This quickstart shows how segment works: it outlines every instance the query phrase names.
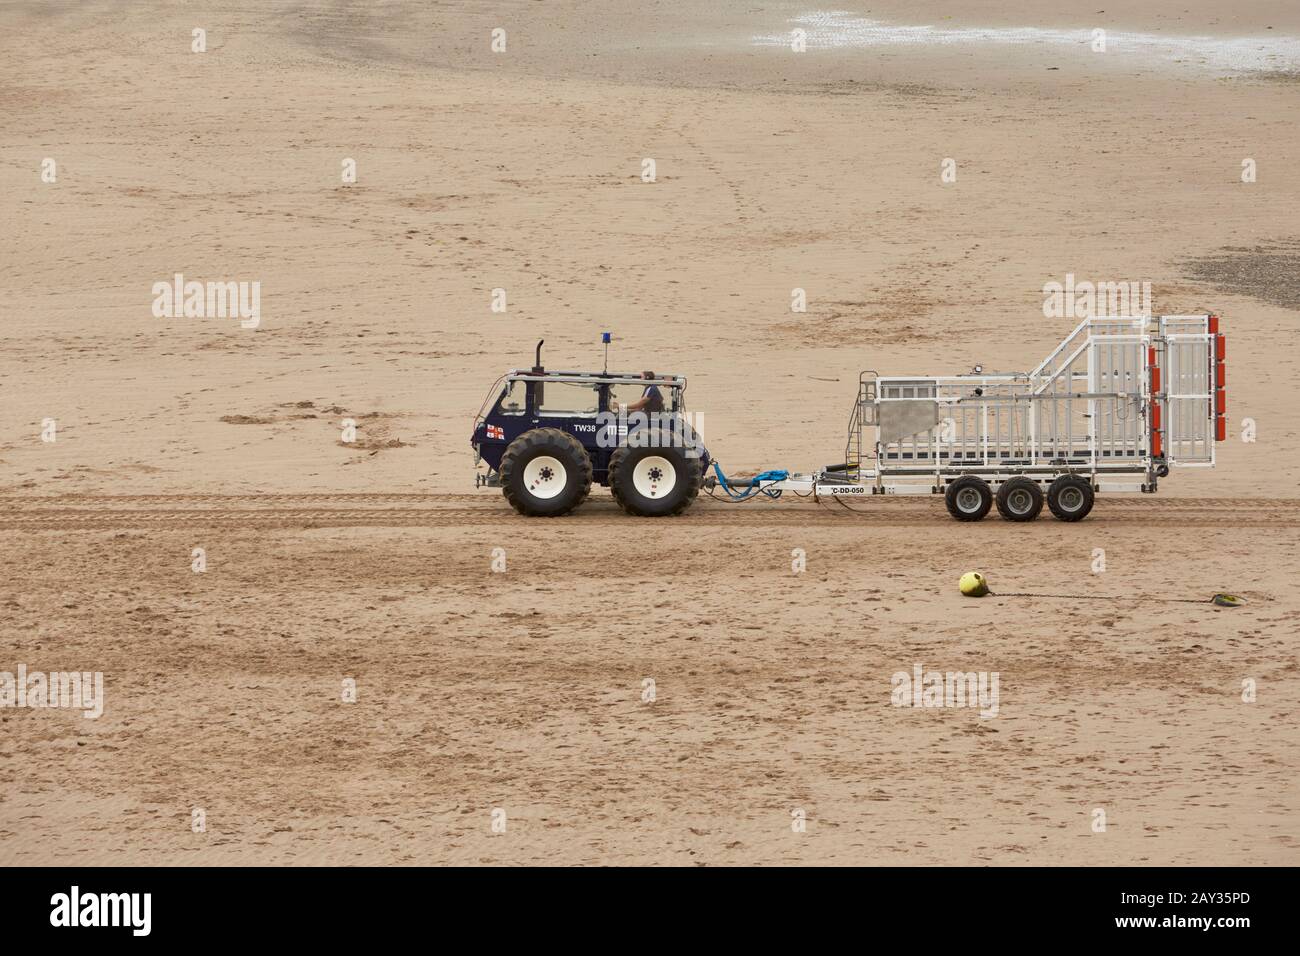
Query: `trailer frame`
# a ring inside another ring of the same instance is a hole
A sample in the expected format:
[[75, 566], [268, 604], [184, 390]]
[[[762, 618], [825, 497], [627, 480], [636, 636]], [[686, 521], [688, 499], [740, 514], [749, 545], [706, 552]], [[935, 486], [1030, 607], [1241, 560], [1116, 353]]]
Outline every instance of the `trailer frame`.
[[[961, 375], [881, 376], [874, 370], [861, 371], [847, 435], [844, 462], [818, 471], [759, 481], [758, 490], [824, 497], [947, 494], [960, 479], [978, 479], [992, 496], [1014, 479], [1022, 489], [1027, 479], [1046, 495], [1066, 475], [1086, 482], [1093, 493], [1155, 493], [1171, 467], [1213, 467], [1216, 442], [1224, 440], [1226, 428], [1225, 340], [1215, 314], [1085, 318], [1040, 364], [1026, 373], [986, 373], [979, 368]], [[753, 486], [753, 482], [731, 480], [735, 487]]]

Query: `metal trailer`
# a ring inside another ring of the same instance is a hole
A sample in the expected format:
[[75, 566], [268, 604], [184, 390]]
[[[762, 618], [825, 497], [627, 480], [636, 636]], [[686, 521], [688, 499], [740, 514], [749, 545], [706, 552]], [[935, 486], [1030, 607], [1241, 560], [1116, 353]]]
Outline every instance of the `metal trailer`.
[[1215, 443], [1225, 439], [1225, 340], [1216, 315], [1177, 316], [1085, 319], [1044, 361], [1028, 373], [986, 374], [978, 367], [970, 374], [950, 376], [879, 376], [873, 371], [862, 372], [848, 430], [844, 462], [807, 475], [772, 471], [748, 480], [709, 479], [707, 489], [721, 484], [734, 499], [790, 491], [817, 496], [943, 494], [954, 519], [981, 520], [993, 506], [1008, 520], [1027, 521], [1037, 517], [1045, 501], [1058, 519], [1075, 522], [1088, 514], [1097, 492], [1154, 492], [1171, 467], [1211, 467], [1215, 461]]

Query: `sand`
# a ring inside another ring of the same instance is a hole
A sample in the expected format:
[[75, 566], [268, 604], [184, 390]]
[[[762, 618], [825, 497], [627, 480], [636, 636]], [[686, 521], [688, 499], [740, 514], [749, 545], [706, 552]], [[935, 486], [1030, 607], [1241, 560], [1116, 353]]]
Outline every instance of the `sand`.
[[[1296, 329], [1300, 14], [1293, 3], [1106, 5], [1106, 15], [1064, 14], [1047, 4], [875, 4], [839, 14], [800, 4], [631, 4], [570, 4], [10, 4], [0, 7], [0, 292], [3, 302], [0, 510], [0, 669], [103, 671], [105, 715], [0, 707], [0, 863], [1077, 863], [1296, 864], [1296, 648], [1300, 449], [1285, 387], [1297, 369]], [[491, 382], [505, 369], [530, 365], [537, 339], [551, 367], [599, 367], [601, 331], [612, 330], [611, 367], [685, 374], [710, 449], [731, 472], [838, 462], [858, 371], [904, 374], [1032, 368], [1074, 324], [1042, 316], [1042, 285], [1066, 276], [1152, 282], [1157, 312], [1217, 311], [1229, 336], [1230, 434], [1214, 470], [1176, 471], [1155, 498], [1103, 498], [1084, 524], [957, 525], [930, 499], [843, 506], [702, 503], [680, 519], [641, 522], [619, 514], [603, 489], [570, 520], [527, 522], [473, 480], [469, 424]], [[1000, 673], [999, 714], [891, 706], [891, 675], [915, 666]], [[198, 281], [259, 281], [261, 319], [154, 317], [152, 287], [178, 273]], [[1078, 598], [961, 600], [954, 583], [971, 566], [986, 570], [998, 590], [1077, 594]], [[803, 55], [769, 43], [812, 15], [819, 26]], [[1160, 602], [1221, 590], [1247, 595], [1244, 609]], [[1094, 26], [1116, 38], [1105, 55], [1088, 50]], [[792, 288], [807, 290], [808, 313], [790, 313]], [[507, 29], [507, 53], [488, 48], [496, 26]], [[206, 29], [207, 52], [190, 52], [193, 28]], [[940, 182], [943, 159], [957, 160], [957, 182]]]

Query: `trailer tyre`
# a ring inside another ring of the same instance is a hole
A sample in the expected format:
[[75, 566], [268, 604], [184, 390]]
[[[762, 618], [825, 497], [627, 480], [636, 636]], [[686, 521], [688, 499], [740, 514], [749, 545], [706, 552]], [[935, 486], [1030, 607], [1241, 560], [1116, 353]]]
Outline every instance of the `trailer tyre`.
[[[703, 471], [700, 459], [687, 454], [684, 448], [671, 446], [672, 438], [666, 431], [647, 436], [635, 447], [625, 445], [615, 450], [609, 461], [609, 485], [614, 498], [623, 510], [632, 515], [644, 517], [658, 517], [678, 514], [691, 505], [698, 495], [703, 479]], [[665, 447], [656, 447], [659, 441]]]
[[945, 502], [951, 515], [959, 521], [977, 521], [983, 519], [988, 513], [993, 503], [993, 495], [988, 483], [978, 477], [969, 475], [960, 478], [948, 485], [945, 495]]
[[997, 509], [1004, 519], [1019, 522], [1028, 522], [1037, 518], [1043, 507], [1043, 494], [1037, 482], [1025, 477], [1017, 477], [1004, 482], [999, 488], [996, 498]]
[[510, 443], [503, 455], [499, 471], [504, 496], [514, 509], [523, 515], [551, 517], [566, 514], [578, 506], [589, 494], [592, 483], [592, 464], [586, 451], [574, 436], [553, 428], [543, 428], [527, 431]]
[[1052, 513], [1059, 520], [1073, 522], [1081, 520], [1088, 515], [1094, 505], [1095, 495], [1091, 483], [1086, 479], [1077, 475], [1062, 475], [1054, 480], [1048, 491], [1047, 502]]

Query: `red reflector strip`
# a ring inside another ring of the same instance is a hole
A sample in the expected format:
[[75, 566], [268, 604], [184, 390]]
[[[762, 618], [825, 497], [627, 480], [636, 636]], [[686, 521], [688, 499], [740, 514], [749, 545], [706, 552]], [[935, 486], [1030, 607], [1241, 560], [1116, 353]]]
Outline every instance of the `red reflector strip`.
[[1152, 397], [1151, 406], [1150, 445], [1152, 456], [1157, 458], [1162, 457], [1162, 440], [1160, 432], [1161, 422], [1161, 406], [1155, 396], [1160, 392], [1160, 369], [1157, 363], [1157, 354], [1155, 346], [1149, 346], [1147, 358], [1150, 381], [1150, 390]]
[[1218, 316], [1210, 316], [1209, 331], [1215, 335], [1214, 344], [1216, 390], [1215, 395], [1215, 440], [1221, 442], [1226, 440], [1226, 337], [1218, 332]]

